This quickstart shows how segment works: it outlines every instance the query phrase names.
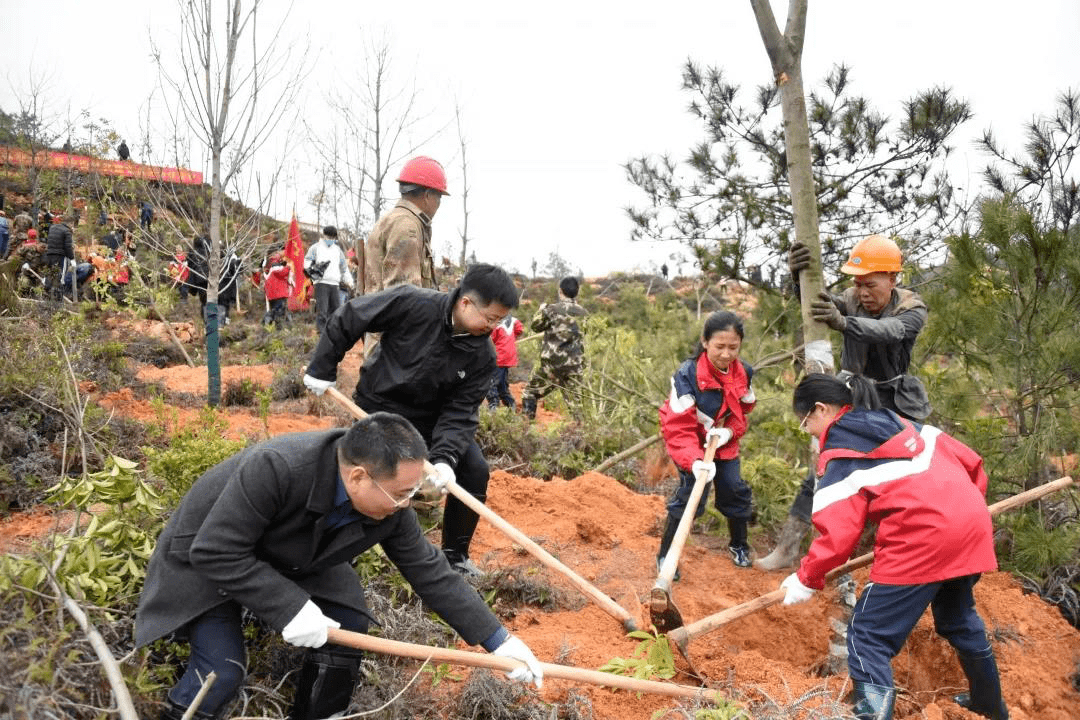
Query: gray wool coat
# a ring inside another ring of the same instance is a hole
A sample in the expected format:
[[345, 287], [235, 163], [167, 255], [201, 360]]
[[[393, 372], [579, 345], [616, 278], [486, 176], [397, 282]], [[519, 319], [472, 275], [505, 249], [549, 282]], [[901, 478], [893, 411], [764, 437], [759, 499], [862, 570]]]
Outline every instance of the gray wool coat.
[[251, 446], [207, 471], [189, 490], [161, 533], [150, 561], [136, 616], [135, 641], [139, 647], [171, 633], [206, 611], [228, 600], [236, 601], [280, 632], [310, 598], [328, 600], [367, 612], [363, 587], [349, 561], [378, 543], [422, 599], [470, 644], [479, 644], [502, 626], [475, 590], [450, 568], [443, 554], [426, 539], [412, 508], [401, 509], [383, 520], [366, 518], [329, 532], [326, 527], [327, 516], [333, 508], [338, 478], [336, 447], [345, 429], [285, 435]]

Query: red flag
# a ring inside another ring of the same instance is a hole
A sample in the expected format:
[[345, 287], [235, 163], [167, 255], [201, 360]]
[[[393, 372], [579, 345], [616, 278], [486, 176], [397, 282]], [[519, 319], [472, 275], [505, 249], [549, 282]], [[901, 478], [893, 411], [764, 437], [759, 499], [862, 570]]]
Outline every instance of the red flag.
[[303, 272], [304, 250], [298, 222], [294, 213], [290, 224], [288, 239], [284, 251], [284, 255], [292, 267], [295, 283], [292, 289], [288, 303], [289, 311], [307, 310], [310, 301], [304, 287], [309, 283]]

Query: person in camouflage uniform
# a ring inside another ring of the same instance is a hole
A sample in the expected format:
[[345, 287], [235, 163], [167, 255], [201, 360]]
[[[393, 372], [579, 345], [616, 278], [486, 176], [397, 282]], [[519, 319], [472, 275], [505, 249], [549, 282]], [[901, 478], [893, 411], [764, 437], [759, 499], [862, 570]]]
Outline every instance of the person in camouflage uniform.
[[576, 301], [579, 288], [579, 281], [573, 277], [565, 277], [559, 282], [560, 301], [552, 305], [542, 304], [530, 323], [531, 331], [544, 333], [539, 362], [522, 394], [522, 410], [531, 419], [535, 418], [538, 400], [557, 388], [568, 390], [576, 384], [585, 366], [584, 348], [578, 319], [587, 313]]
[[33, 221], [29, 214], [24, 210], [16, 215], [13, 219], [12, 226], [12, 243], [9, 248], [9, 254], [13, 254], [21, 246], [27, 243], [29, 230], [33, 228]]
[[[442, 195], [448, 195], [446, 178], [442, 166], [432, 158], [417, 156], [406, 163], [398, 177], [401, 198], [391, 211], [379, 218], [365, 242], [363, 284], [361, 290], [364, 294], [378, 292], [402, 284], [408, 284], [427, 289], [438, 289], [432, 250], [432, 220], [440, 206]], [[363, 342], [365, 358], [370, 357], [379, 341], [379, 333], [368, 333]]]
[[400, 284], [410, 284], [421, 288], [437, 289], [432, 248], [432, 220], [441, 204], [441, 196], [448, 195], [445, 174], [440, 164], [431, 158], [420, 156], [407, 162], [398, 178], [401, 198], [392, 210], [380, 218], [373, 228], [365, 243], [365, 264], [364, 293], [378, 292]]

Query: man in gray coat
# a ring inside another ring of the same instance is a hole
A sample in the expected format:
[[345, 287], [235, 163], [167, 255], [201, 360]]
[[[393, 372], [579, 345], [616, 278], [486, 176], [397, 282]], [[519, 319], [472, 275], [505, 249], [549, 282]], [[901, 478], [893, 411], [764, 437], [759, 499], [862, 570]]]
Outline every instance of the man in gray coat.
[[217, 718], [242, 685], [247, 668], [241, 618], [244, 607], [280, 633], [287, 643], [310, 648], [301, 666], [291, 719], [320, 719], [347, 710], [359, 673], [361, 652], [326, 642], [330, 626], [365, 633], [371, 620], [360, 581], [349, 562], [378, 543], [424, 602], [470, 643], [524, 663], [510, 678], [541, 685], [543, 671], [528, 647], [505, 629], [476, 592], [449, 565], [444, 555], [428, 542], [408, 501], [421, 485], [427, 447], [417, 430], [401, 415], [376, 412], [347, 430], [341, 429], [281, 436], [248, 448], [207, 471], [187, 493], [160, 536], [150, 562], [136, 617], [135, 638], [138, 647], [173, 633], [191, 644], [191, 659], [183, 676], [168, 694], [162, 720], [180, 720], [211, 670], [218, 676], [194, 717]]
[[[908, 419], [921, 422], [929, 416], [931, 408], [926, 390], [920, 379], [908, 372], [914, 345], [928, 318], [928, 307], [915, 291], [897, 287], [898, 275], [902, 269], [902, 253], [895, 241], [881, 235], [869, 235], [856, 244], [840, 271], [853, 277], [853, 285], [837, 297], [823, 290], [811, 304], [813, 319], [842, 334], [841, 371], [866, 377], [874, 381], [881, 405]], [[802, 540], [811, 527], [813, 494], [817, 479], [811, 461], [807, 474], [793, 503], [774, 551], [753, 563], [760, 570], [774, 570], [794, 565], [799, 558]], [[810, 249], [798, 242], [789, 253], [789, 267], [795, 279], [810, 263]]]

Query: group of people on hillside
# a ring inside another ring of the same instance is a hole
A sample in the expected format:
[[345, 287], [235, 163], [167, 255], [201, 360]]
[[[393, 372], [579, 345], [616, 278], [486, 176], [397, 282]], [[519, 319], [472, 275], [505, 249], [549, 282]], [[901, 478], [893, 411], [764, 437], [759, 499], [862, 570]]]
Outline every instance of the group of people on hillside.
[[[346, 712], [359, 676], [361, 654], [329, 639], [331, 628], [365, 632], [373, 620], [351, 560], [378, 543], [421, 598], [469, 643], [521, 663], [510, 678], [541, 686], [544, 670], [529, 647], [503, 627], [468, 581], [482, 573], [468, 554], [479, 516], [448, 493], [438, 549], [427, 540], [409, 503], [425, 482], [444, 492], [456, 485], [484, 503], [490, 470], [475, 437], [483, 402], [512, 404], [504, 371], [515, 359], [509, 347], [524, 328], [512, 315], [520, 296], [511, 276], [495, 265], [473, 264], [450, 292], [436, 289], [431, 250], [431, 220], [448, 188], [442, 168], [431, 158], [414, 158], [398, 176], [403, 198], [371, 231], [365, 256], [370, 287], [348, 302], [326, 289], [318, 342], [306, 366], [303, 385], [319, 396], [335, 384], [340, 360], [360, 341], [367, 354], [352, 399], [370, 415], [349, 428], [282, 436], [252, 446], [203, 474], [171, 516], [150, 561], [136, 621], [138, 645], [171, 635], [191, 644], [189, 665], [168, 694], [162, 718], [179, 720], [189, 709], [210, 671], [218, 676], [193, 716], [217, 718], [244, 681], [246, 658], [242, 619], [246, 608], [305, 652], [290, 718], [305, 720]], [[936, 628], [956, 648], [972, 689], [962, 703], [989, 718], [1007, 718], [992, 650], [971, 594], [978, 575], [996, 568], [985, 501], [986, 477], [977, 453], [923, 421], [929, 409], [908, 372], [911, 347], [926, 318], [925, 304], [896, 286], [901, 258], [894, 242], [874, 235], [857, 245], [843, 271], [854, 276], [856, 287], [840, 296], [821, 295], [813, 317], [844, 335], [843, 376], [806, 375], [794, 390], [792, 409], [819, 445], [810, 518], [820, 533], [795, 572], [784, 578], [785, 604], [802, 603], [823, 587], [826, 572], [848, 558], [865, 523], [879, 523], [871, 581], [860, 597], [847, 637], [855, 714], [862, 719], [887, 720], [896, 697], [889, 665], [925, 608], [932, 606]], [[752, 565], [748, 533], [754, 499], [740, 472], [739, 447], [756, 403], [752, 368], [739, 357], [745, 330], [739, 316], [723, 310], [706, 318], [696, 352], [675, 371], [659, 420], [668, 451], [679, 470], [680, 484], [667, 506], [668, 517], [657, 559], [661, 564], [683, 512], [703, 513], [707, 497], [693, 510], [686, 507], [695, 475], [706, 477], [715, 489], [715, 505], [728, 520], [731, 560], [742, 569]], [[540, 364], [521, 397], [528, 415], [551, 388], [572, 386], [583, 369], [577, 280], [563, 279], [558, 302], [539, 308], [531, 327], [546, 336]], [[343, 259], [324, 241], [304, 262], [337, 291]], [[789, 261], [797, 273], [806, 255], [796, 246]], [[709, 443], [718, 448], [711, 463], [703, 460]]]
[[[5, 211], [0, 210], [0, 261], [16, 255], [20, 258], [20, 277], [30, 285], [40, 287], [49, 299], [56, 300], [71, 296], [73, 274], [75, 292], [91, 279], [102, 278], [106, 281], [99, 287], [122, 301], [131, 275], [130, 262], [136, 251], [135, 237], [121, 225], [115, 225], [97, 241], [84, 245], [74, 243], [74, 230], [79, 224], [81, 210], [86, 207], [77, 197], [72, 211], [39, 210], [35, 221], [33, 211], [21, 210], [10, 221]], [[147, 214], [152, 218], [153, 210], [149, 203], [144, 201], [141, 210], [141, 226], [148, 229]], [[103, 226], [108, 225], [108, 213], [102, 207], [96, 224]]]

